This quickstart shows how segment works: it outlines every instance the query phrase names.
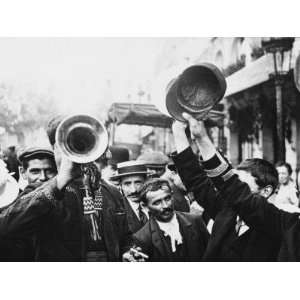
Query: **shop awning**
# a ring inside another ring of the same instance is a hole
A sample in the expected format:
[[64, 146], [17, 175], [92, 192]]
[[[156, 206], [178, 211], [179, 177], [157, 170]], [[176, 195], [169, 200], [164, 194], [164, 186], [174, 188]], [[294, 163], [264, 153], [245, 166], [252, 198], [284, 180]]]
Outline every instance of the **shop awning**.
[[[173, 119], [160, 112], [154, 105], [150, 104], [123, 103], [122, 103], [113, 103], [108, 112], [108, 118], [107, 123], [116, 123], [116, 125], [124, 124], [139, 125], [150, 126], [155, 127], [170, 128], [173, 121]], [[221, 112], [212, 110], [209, 114], [209, 120], [212, 122], [210, 126], [214, 125], [215, 126], [223, 126], [224, 114]]]
[[269, 80], [269, 74], [273, 73], [274, 68], [273, 63], [273, 58], [269, 55], [265, 55], [249, 64], [245, 67], [226, 78], [227, 84], [227, 90], [225, 94], [225, 97], [232, 95], [267, 81]]

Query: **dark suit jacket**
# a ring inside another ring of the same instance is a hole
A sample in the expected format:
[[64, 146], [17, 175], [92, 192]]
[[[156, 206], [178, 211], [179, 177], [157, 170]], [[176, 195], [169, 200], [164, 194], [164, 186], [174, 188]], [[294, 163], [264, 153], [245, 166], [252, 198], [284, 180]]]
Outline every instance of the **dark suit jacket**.
[[128, 225], [130, 232], [133, 233], [137, 232], [139, 229], [143, 227], [143, 224], [142, 224], [133, 210], [127, 199], [124, 197], [123, 196], [124, 208], [126, 213]]
[[[280, 240], [276, 237], [268, 235], [263, 231], [256, 227], [250, 227], [248, 231], [233, 241], [231, 237], [235, 229], [237, 213], [216, 189], [211, 179], [207, 175], [197, 158], [189, 147], [175, 157], [174, 161], [183, 182], [189, 191], [193, 192], [198, 203], [204, 208], [206, 213], [214, 220], [214, 223], [209, 243], [206, 251], [204, 255], [204, 260], [211, 261], [222, 261], [226, 260], [235, 261], [275, 261], [278, 254], [280, 244]], [[235, 257], [224, 257], [224, 250], [225, 248], [230, 250], [230, 256], [233, 252]], [[222, 176], [219, 176], [214, 179], [214, 184], [222, 182]], [[214, 164], [215, 156], [210, 162], [207, 162], [208, 170], [211, 163]], [[266, 202], [265, 198], [260, 200]]]
[[[80, 194], [74, 186], [67, 186], [65, 191], [59, 191], [56, 187], [56, 179], [54, 178], [41, 186], [26, 194], [23, 194], [19, 197], [9, 206], [4, 209], [0, 212], [0, 240], [12, 241], [22, 239], [27, 239], [35, 237], [35, 260], [42, 261], [80, 261], [85, 259], [86, 252], [84, 219], [82, 203]], [[101, 225], [109, 261], [120, 261], [122, 253], [128, 250], [130, 245], [130, 234], [128, 227], [126, 216], [122, 203], [121, 195], [117, 189], [103, 182], [102, 187], [103, 200], [102, 221]]]
[[[187, 250], [188, 256], [184, 261], [201, 261], [208, 241], [209, 235], [200, 215], [180, 212], [176, 212], [182, 236]], [[165, 262], [172, 261], [172, 255], [168, 246], [162, 232], [154, 218], [150, 218], [143, 228], [133, 235], [133, 238], [135, 245], [141, 247], [143, 252], [149, 255], [149, 261], [156, 261]]]
[[222, 183], [223, 182], [216, 182], [216, 184], [224, 196], [225, 199], [232, 207], [245, 221], [250, 226], [263, 233], [272, 239], [280, 239], [280, 250], [278, 254], [278, 261], [300, 261], [300, 213], [290, 213], [279, 209], [272, 204], [262, 200], [260, 196], [252, 194], [247, 184], [240, 181], [236, 175], [232, 175], [232, 177]]
[[171, 185], [172, 190], [173, 194], [174, 204], [174, 209], [177, 211], [186, 212], [190, 212], [190, 207], [188, 202], [183, 193], [177, 186], [173, 185]]

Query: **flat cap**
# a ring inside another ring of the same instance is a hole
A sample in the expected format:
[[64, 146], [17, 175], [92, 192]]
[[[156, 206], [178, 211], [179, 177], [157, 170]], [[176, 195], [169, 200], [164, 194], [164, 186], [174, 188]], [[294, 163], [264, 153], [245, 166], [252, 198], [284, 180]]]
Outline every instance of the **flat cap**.
[[39, 155], [43, 155], [51, 157], [49, 158], [54, 158], [54, 152], [50, 148], [44, 147], [27, 147], [19, 152], [18, 158], [19, 162], [23, 162], [24, 159], [29, 159], [27, 158], [33, 157]]
[[151, 152], [146, 152], [138, 157], [137, 160], [140, 161], [144, 161], [147, 167], [156, 168], [162, 167], [166, 166], [169, 161], [169, 160], [168, 156], [163, 153], [159, 151], [149, 151]]

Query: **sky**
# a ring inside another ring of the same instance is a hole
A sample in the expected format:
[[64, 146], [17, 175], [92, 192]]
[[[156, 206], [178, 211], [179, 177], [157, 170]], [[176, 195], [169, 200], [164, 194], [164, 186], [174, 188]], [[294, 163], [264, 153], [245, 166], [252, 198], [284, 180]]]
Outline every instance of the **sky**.
[[47, 91], [55, 96], [61, 109], [81, 109], [88, 104], [92, 105], [95, 101], [103, 101], [104, 103], [112, 98], [121, 101], [132, 89], [152, 76], [154, 64], [157, 56], [160, 51], [164, 41], [160, 39], [114, 38], [0, 38], [0, 81], [7, 81], [22, 89], [32, 89], [38, 91]]
[[96, 107], [103, 107], [103, 116], [113, 102], [136, 102], [140, 100], [138, 94], [139, 90], [145, 91], [144, 100], [149, 92], [158, 72], [169, 65], [177, 62], [178, 58], [183, 59], [188, 56], [194, 56], [205, 48], [208, 39], [190, 38], [96, 38], [89, 37], [78, 38], [0, 38], [0, 82], [6, 82], [12, 85], [20, 94], [32, 91], [53, 96], [54, 104], [61, 113], [76, 113], [80, 112], [93, 113]]
[[7, 81], [21, 89], [31, 89], [44, 92], [53, 93], [61, 110], [69, 109], [80, 110], [84, 107], [100, 101], [105, 104], [110, 101], [126, 101], [130, 93], [129, 99], [136, 101], [138, 89], [145, 89], [145, 85], [152, 81], [159, 62], [158, 56], [168, 51], [168, 44], [181, 44], [189, 39], [145, 38], [84, 38], [0, 38], [0, 81]]

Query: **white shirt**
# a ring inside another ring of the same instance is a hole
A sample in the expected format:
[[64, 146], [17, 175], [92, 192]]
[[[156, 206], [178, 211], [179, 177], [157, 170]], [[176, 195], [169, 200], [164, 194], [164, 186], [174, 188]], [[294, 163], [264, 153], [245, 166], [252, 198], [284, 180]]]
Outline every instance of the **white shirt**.
[[169, 236], [171, 240], [171, 244], [172, 252], [176, 252], [176, 244], [178, 245], [183, 243], [182, 235], [181, 234], [179, 228], [179, 223], [177, 219], [176, 214], [174, 214], [173, 218], [168, 222], [160, 222], [156, 220], [159, 227], [164, 233], [165, 236]]
[[299, 200], [297, 196], [297, 191], [295, 186], [293, 182], [290, 181], [288, 184], [284, 185], [280, 185], [278, 192], [275, 199], [274, 204], [277, 206], [289, 204], [290, 205], [295, 205], [297, 208], [299, 204]]
[[[140, 203], [135, 202], [128, 200], [127, 200], [129, 203], [131, 207], [136, 215], [139, 220], [140, 218], [139, 213], [139, 209]], [[148, 220], [149, 218], [149, 213], [147, 208], [142, 205], [141, 204], [142, 210], [145, 214], [147, 217]]]
[[236, 228], [238, 235], [239, 236], [243, 235], [245, 232], [249, 230], [249, 228], [242, 219], [238, 216], [237, 215], [236, 224]]

